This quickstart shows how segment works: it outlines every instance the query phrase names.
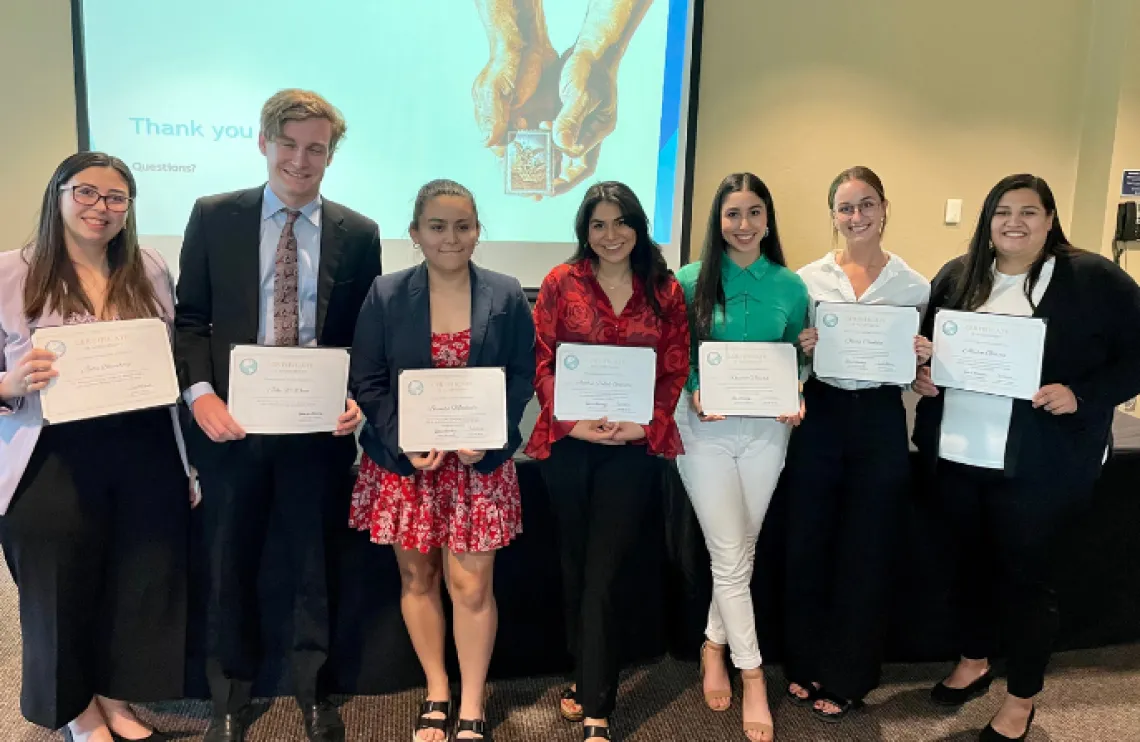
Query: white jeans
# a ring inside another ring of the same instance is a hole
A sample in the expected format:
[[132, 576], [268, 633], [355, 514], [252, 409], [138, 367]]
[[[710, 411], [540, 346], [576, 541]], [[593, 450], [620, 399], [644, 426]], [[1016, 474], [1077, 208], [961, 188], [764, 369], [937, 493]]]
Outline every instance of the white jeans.
[[761, 666], [762, 659], [758, 644], [750, 588], [757, 540], [767, 510], [784, 464], [791, 426], [770, 419], [736, 417], [716, 422], [701, 422], [691, 405], [690, 396], [686, 391], [678, 402], [675, 415], [686, 453], [677, 458], [678, 469], [701, 526], [710, 557], [713, 582], [713, 596], [705, 636], [713, 643], [729, 645], [734, 666], [741, 669], [753, 669]]

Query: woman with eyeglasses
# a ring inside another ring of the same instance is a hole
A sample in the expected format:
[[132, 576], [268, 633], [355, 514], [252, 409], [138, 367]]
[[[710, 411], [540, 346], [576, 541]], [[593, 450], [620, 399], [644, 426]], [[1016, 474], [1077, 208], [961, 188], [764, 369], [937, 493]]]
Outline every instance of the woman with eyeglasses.
[[[933, 386], [928, 368], [921, 369], [914, 388], [925, 397], [918, 403], [913, 440], [936, 477], [936, 499], [952, 537], [952, 570], [957, 579], [952, 602], [958, 624], [961, 658], [949, 676], [931, 690], [933, 703], [954, 708], [986, 694], [994, 677], [990, 662], [1000, 635], [1007, 660], [1007, 691], [1000, 709], [978, 738], [984, 742], [1025, 739], [1035, 714], [1034, 698], [1041, 691], [1059, 621], [1056, 597], [1051, 585], [1050, 552], [1066, 525], [1087, 507], [1108, 446], [1115, 406], [1140, 393], [1140, 287], [1123, 270], [1105, 258], [1073, 247], [1062, 230], [1054, 196], [1046, 181], [1027, 173], [1004, 177], [987, 194], [967, 253], [947, 263], [935, 278], [923, 328], [928, 333], [943, 331], [935, 317], [939, 309], [1041, 318], [1046, 324], [1039, 390], [1028, 400]], [[1092, 731], [1081, 739], [1098, 738]]]
[[52, 367], [57, 356], [37, 344], [32, 332], [45, 327], [146, 318], [173, 319], [172, 278], [158, 253], [138, 247], [133, 206], [136, 184], [125, 162], [105, 154], [88, 152], [70, 156], [59, 165], [45, 190], [37, 235], [28, 247], [0, 254], [0, 499], [0, 543], [18, 591], [23, 647], [21, 711], [30, 722], [61, 731], [72, 742], [168, 739], [139, 720], [126, 703], [173, 699], [182, 696], [186, 609], [186, 563], [189, 511], [187, 470], [175, 408], [157, 408], [58, 424], [44, 424], [40, 395], [60, 374]]
[[[787, 696], [794, 704], [810, 706], [819, 720], [836, 723], [845, 718], [879, 682], [895, 537], [910, 478], [907, 426], [900, 385], [811, 376], [803, 386], [807, 416], [791, 442], [786, 473], [788, 500], [786, 606]], [[910, 307], [921, 308], [929, 301], [929, 283], [898, 256], [882, 249], [888, 204], [881, 179], [867, 167], [853, 167], [838, 174], [827, 191], [834, 238], [843, 237], [843, 246], [799, 270], [811, 296], [812, 321], [798, 338], [804, 354], [811, 357], [818, 339], [813, 307], [820, 301]], [[929, 359], [931, 344], [921, 336], [914, 337], [915, 363], [920, 364]]]

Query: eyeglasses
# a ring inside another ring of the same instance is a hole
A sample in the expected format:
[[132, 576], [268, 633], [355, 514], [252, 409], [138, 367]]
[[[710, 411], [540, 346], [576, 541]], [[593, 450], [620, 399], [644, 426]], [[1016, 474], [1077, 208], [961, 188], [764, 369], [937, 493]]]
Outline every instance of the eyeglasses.
[[128, 210], [133, 199], [120, 193], [101, 194], [95, 187], [89, 185], [61, 186], [60, 191], [70, 191], [75, 203], [86, 206], [95, 206], [102, 199], [108, 211], [122, 213]]
[[864, 216], [870, 216], [874, 214], [881, 205], [879, 201], [865, 200], [856, 205], [847, 203], [841, 204], [834, 209], [838, 216], [845, 218], [852, 218], [857, 210]]

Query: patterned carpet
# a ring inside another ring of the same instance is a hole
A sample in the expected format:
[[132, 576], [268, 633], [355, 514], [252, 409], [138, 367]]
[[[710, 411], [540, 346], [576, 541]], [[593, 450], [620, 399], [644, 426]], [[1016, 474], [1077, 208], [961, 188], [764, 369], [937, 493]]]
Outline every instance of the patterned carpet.
[[[1005, 683], [996, 681], [988, 696], [955, 713], [945, 713], [927, 704], [925, 690], [946, 672], [946, 665], [893, 665], [886, 669], [884, 685], [868, 697], [869, 708], [838, 728], [815, 721], [808, 711], [780, 701], [784, 681], [777, 668], [769, 669], [768, 680], [779, 742], [927, 742], [967, 742], [973, 740], [999, 705]], [[1140, 742], [1140, 644], [1062, 654], [1056, 657], [1029, 742]], [[694, 664], [667, 659], [625, 673], [614, 723], [615, 738], [628, 742], [730, 742], [746, 740], [740, 730], [739, 681], [732, 710], [717, 715], [703, 705]], [[579, 742], [581, 729], [561, 721], [556, 709], [560, 678], [540, 678], [494, 683], [487, 703], [495, 742]], [[53, 742], [61, 737], [26, 723], [19, 715], [20, 640], [15, 591], [5, 568], [0, 567], [0, 739], [4, 742]], [[421, 693], [415, 691], [385, 696], [338, 699], [351, 741], [407, 742]], [[290, 698], [259, 704], [249, 742], [303, 742], [300, 715]], [[200, 741], [210, 709], [202, 702], [178, 702], [147, 707], [143, 715], [184, 742]]]

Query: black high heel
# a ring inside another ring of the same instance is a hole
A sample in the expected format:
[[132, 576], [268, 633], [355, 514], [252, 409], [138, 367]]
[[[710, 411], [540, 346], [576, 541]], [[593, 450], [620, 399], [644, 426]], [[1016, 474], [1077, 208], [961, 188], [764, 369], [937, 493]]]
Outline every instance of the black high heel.
[[988, 668], [984, 673], [966, 687], [960, 688], [951, 688], [940, 682], [930, 690], [930, 700], [937, 705], [948, 707], [958, 707], [973, 699], [986, 695], [993, 680], [992, 668]]
[[992, 721], [983, 729], [978, 738], [979, 742], [1023, 742], [1027, 737], [1035, 716], [1035, 705], [1031, 710], [1027, 722], [1025, 730], [1021, 736], [1014, 738], [1007, 737], [996, 731], [992, 725]]

